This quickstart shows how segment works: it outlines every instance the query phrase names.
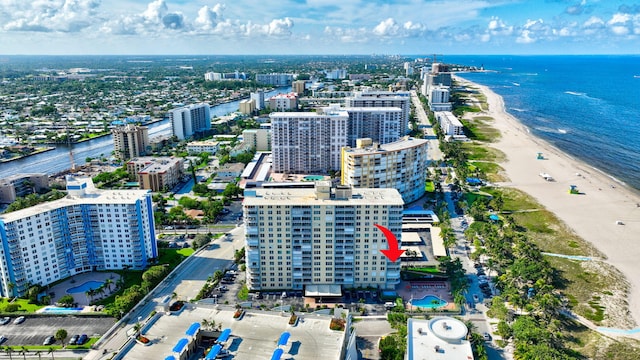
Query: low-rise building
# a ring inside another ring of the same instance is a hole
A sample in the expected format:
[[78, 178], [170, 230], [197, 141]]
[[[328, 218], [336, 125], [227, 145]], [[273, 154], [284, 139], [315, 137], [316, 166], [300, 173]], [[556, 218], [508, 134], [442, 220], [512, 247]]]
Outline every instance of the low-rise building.
[[11, 203], [16, 200], [17, 197], [22, 197], [48, 188], [49, 183], [47, 174], [39, 173], [33, 174], [18, 174], [7, 177], [0, 180], [0, 203], [4, 203], [6, 204]]
[[141, 189], [148, 189], [155, 192], [170, 189], [181, 181], [184, 171], [184, 162], [181, 158], [169, 157], [142, 157], [130, 160], [126, 165], [128, 173], [136, 178]]
[[466, 338], [468, 333], [468, 329], [462, 321], [451, 317], [435, 317], [429, 320], [425, 320], [413, 318], [408, 318], [407, 329], [407, 349], [405, 357], [406, 360], [420, 360], [424, 359], [437, 360], [474, 360], [471, 344]]
[[215, 141], [208, 140], [204, 141], [193, 141], [186, 144], [186, 149], [189, 154], [199, 154], [205, 152], [213, 155], [217, 153], [220, 148], [220, 141]]
[[287, 94], [279, 94], [272, 97], [269, 100], [270, 107], [272, 111], [283, 111], [294, 110], [298, 108], [298, 95], [295, 93], [289, 93]]

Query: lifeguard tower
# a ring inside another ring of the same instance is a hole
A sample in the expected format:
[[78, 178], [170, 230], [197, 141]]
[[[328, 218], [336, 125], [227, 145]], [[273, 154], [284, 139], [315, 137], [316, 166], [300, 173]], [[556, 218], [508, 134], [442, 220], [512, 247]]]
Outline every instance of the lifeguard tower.
[[580, 193], [576, 185], [570, 185], [569, 194], [578, 194]]
[[542, 152], [538, 152], [537, 155], [537, 160], [544, 160], [544, 157]]

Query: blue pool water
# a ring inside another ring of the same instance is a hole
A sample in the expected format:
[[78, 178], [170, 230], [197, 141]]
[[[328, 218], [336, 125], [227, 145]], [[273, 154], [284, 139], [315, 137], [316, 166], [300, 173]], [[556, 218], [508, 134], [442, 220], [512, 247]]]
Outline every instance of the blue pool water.
[[45, 308], [44, 308], [42, 312], [44, 313], [55, 314], [71, 314], [79, 312], [83, 310], [83, 308], [81, 307], [75, 308], [71, 308], [57, 307], [49, 306]]
[[448, 303], [447, 301], [443, 300], [436, 296], [431, 295], [427, 295], [421, 299], [414, 299], [411, 301], [411, 305], [414, 306], [422, 308], [431, 308], [429, 309], [438, 308], [447, 305]]
[[97, 289], [105, 283], [101, 281], [88, 281], [78, 286], [67, 289], [67, 293], [69, 294], [78, 293], [84, 293], [88, 291], [93, 289], [93, 290]]

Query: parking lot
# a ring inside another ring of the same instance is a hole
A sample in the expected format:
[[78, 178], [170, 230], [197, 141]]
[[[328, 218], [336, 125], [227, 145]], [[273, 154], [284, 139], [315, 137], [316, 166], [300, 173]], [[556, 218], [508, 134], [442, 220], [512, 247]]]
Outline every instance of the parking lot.
[[28, 317], [22, 324], [14, 324], [13, 322], [16, 317], [11, 317], [11, 321], [5, 325], [0, 325], [0, 334], [8, 339], [0, 345], [7, 346], [34, 345], [42, 345], [45, 339], [49, 336], [55, 335], [55, 332], [60, 329], [66, 330], [68, 335], [67, 342], [73, 335], [77, 335], [85, 334], [89, 337], [101, 337], [109, 328], [115, 324], [115, 319], [110, 317], [51, 316], [38, 316]]

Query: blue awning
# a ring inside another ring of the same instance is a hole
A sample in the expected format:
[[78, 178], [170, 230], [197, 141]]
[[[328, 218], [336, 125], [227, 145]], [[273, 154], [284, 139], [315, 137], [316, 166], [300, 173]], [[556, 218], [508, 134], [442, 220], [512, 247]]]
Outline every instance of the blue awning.
[[178, 341], [178, 342], [174, 347], [172, 351], [176, 353], [181, 353], [184, 349], [187, 344], [188, 344], [189, 340], [185, 338], [183, 338]]
[[224, 342], [228, 340], [230, 336], [231, 332], [231, 329], [227, 328], [228, 329], [224, 329], [221, 334], [217, 340], [218, 343]]
[[271, 358], [271, 360], [280, 360], [284, 352], [284, 350], [280, 348], [279, 348], [275, 350]]
[[199, 322], [194, 322], [188, 329], [186, 332], [186, 335], [193, 336], [195, 335], [200, 327], [201, 326]]
[[206, 354], [205, 360], [211, 360], [215, 359], [222, 349], [222, 346], [218, 344], [212, 347], [212, 348], [207, 355]]
[[170, 355], [166, 357], [165, 360], [176, 360], [174, 356], [172, 355]]
[[288, 332], [283, 332], [280, 337], [279, 341], [278, 342], [278, 346], [285, 346], [287, 343], [290, 337], [290, 333]]

